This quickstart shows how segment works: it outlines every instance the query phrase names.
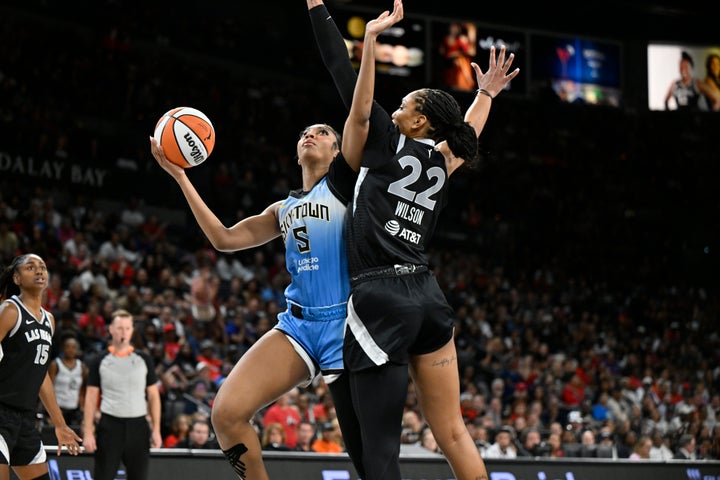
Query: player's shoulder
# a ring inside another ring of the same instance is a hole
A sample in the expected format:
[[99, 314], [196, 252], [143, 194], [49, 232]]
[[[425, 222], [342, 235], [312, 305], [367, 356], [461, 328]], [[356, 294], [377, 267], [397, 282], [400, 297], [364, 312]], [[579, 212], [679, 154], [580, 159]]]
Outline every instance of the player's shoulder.
[[50, 311], [43, 309], [48, 319], [49, 319], [53, 326], [55, 325], [55, 319], [54, 315]]
[[0, 325], [5, 324], [14, 324], [20, 314], [20, 310], [18, 305], [13, 301], [6, 299], [0, 305]]

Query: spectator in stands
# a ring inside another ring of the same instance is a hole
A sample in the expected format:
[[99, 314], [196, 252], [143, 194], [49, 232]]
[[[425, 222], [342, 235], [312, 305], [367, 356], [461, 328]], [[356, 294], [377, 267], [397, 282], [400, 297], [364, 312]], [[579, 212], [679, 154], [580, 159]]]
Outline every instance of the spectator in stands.
[[79, 327], [91, 342], [102, 343], [107, 338], [108, 330], [104, 319], [100, 312], [100, 305], [97, 299], [93, 298], [89, 300], [87, 311], [83, 312], [79, 317], [78, 322]]
[[597, 438], [598, 442], [598, 457], [609, 458], [618, 458], [618, 454], [614, 439], [613, 433], [609, 427], [602, 427], [599, 433]]
[[200, 345], [200, 352], [197, 356], [197, 361], [202, 363], [208, 367], [210, 379], [214, 382], [218, 380], [222, 373], [222, 359], [218, 357], [217, 347], [213, 341], [209, 339], [204, 339]]
[[0, 216], [0, 259], [4, 262], [8, 261], [17, 254], [20, 243], [18, 236], [10, 227], [10, 222], [7, 220], [3, 220]]
[[646, 460], [650, 459], [650, 452], [653, 445], [652, 439], [647, 436], [640, 436], [635, 444], [633, 448], [633, 452], [629, 457], [630, 460]]
[[179, 441], [175, 444], [174, 448], [199, 449], [217, 449], [219, 448], [216, 441], [211, 436], [211, 431], [209, 421], [197, 419], [192, 421], [187, 437]]
[[421, 439], [419, 445], [426, 450], [430, 452], [441, 454], [442, 452], [439, 447], [432, 432], [432, 428], [427, 427], [422, 430]]
[[674, 459], [683, 460], [696, 460], [696, 440], [694, 436], [690, 434], [683, 434], [678, 441], [676, 453], [673, 457]]
[[99, 248], [98, 255], [99, 259], [103, 261], [108, 265], [121, 265], [120, 262], [123, 261], [122, 265], [129, 264], [131, 265], [140, 260], [139, 254], [125, 246], [123, 240], [128, 237], [126, 227], [117, 226], [110, 234], [109, 238], [102, 243]]
[[285, 442], [290, 448], [294, 448], [297, 443], [297, 432], [298, 426], [301, 420], [299, 413], [297, 409], [292, 402], [292, 398], [297, 395], [297, 388], [294, 389], [281, 395], [266, 411], [263, 418], [263, 424], [267, 425], [270, 423], [277, 423], [281, 424], [285, 431]]
[[162, 326], [163, 338], [163, 345], [165, 354], [163, 358], [163, 364], [166, 365], [172, 363], [175, 359], [181, 348], [180, 340], [176, 332], [176, 329], [174, 323], [167, 323]]
[[55, 273], [51, 275], [50, 284], [44, 295], [43, 308], [51, 312], [56, 308], [61, 297], [67, 294], [62, 284], [62, 275], [59, 273]]
[[210, 368], [204, 361], [199, 361], [196, 367], [196, 375], [187, 388], [188, 395], [183, 395], [186, 399], [186, 404], [185, 413], [191, 414], [198, 410], [209, 415], [213, 401], [217, 391], [217, 385], [212, 379]]
[[618, 458], [629, 458], [633, 451], [635, 444], [637, 441], [637, 434], [632, 429], [628, 429], [627, 422], [622, 425], [618, 425], [616, 430], [617, 436], [616, 445], [618, 456]]
[[517, 446], [517, 452], [518, 456], [542, 456], [546, 453], [542, 449], [542, 437], [540, 431], [534, 428], [530, 428], [521, 432], [521, 445]]
[[407, 410], [403, 415], [402, 420], [401, 443], [408, 444], [416, 444], [420, 442], [422, 437], [423, 432], [427, 427], [427, 425], [418, 412], [414, 410]]
[[591, 446], [596, 445], [596, 440], [594, 431], [591, 429], [586, 429], [581, 432], [580, 439], [580, 444], [587, 446]]
[[654, 431], [651, 436], [653, 444], [650, 450], [650, 458], [654, 460], [667, 460], [672, 459], [674, 455], [672, 451], [669, 446], [669, 438], [664, 435], [659, 431]]
[[140, 201], [136, 196], [131, 196], [127, 199], [123, 208], [120, 213], [120, 222], [127, 227], [128, 227], [131, 232], [135, 232], [145, 222], [146, 216], [140, 208]]
[[337, 435], [335, 427], [332, 422], [325, 422], [321, 424], [320, 432], [321, 430], [321, 437], [315, 440], [312, 445], [312, 451], [319, 453], [343, 453], [343, 448], [338, 442], [336, 436]]
[[315, 416], [313, 410], [314, 403], [309, 392], [303, 391], [298, 394], [296, 401], [296, 406], [301, 419], [301, 421], [305, 421], [310, 423], [314, 425], [316, 423]]
[[622, 390], [618, 383], [611, 391], [611, 394], [607, 400], [607, 404], [611, 412], [614, 422], [618, 423], [625, 422], [629, 417], [631, 410], [631, 404], [623, 397]]
[[503, 401], [501, 397], [493, 395], [488, 403], [488, 408], [485, 415], [489, 427], [494, 428], [492, 429], [498, 428], [502, 425], [503, 413]]
[[70, 283], [68, 295], [70, 302], [70, 308], [78, 317], [87, 312], [90, 298], [89, 294], [84, 289], [82, 283], [79, 278], [75, 277]]
[[276, 422], [272, 422], [265, 425], [262, 435], [261, 443], [262, 450], [285, 451], [293, 450], [286, 443], [285, 431], [282, 425]]
[[201, 254], [198, 263], [198, 268], [193, 273], [190, 288], [190, 296], [191, 310], [193, 318], [197, 322], [209, 322], [215, 319], [217, 312], [216, 302], [221, 279], [214, 272], [212, 266], [212, 260], [209, 256]]
[[609, 394], [606, 392], [602, 392], [598, 395], [596, 403], [592, 406], [592, 417], [594, 421], [599, 422], [604, 422], [611, 418], [612, 413], [608, 404]]
[[720, 428], [720, 392], [716, 392], [711, 395], [710, 400], [700, 407], [699, 415], [703, 420], [703, 425], [709, 428], [716, 429]]
[[485, 451], [489, 448], [491, 444], [489, 441], [488, 428], [482, 425], [482, 418], [475, 420], [475, 425], [473, 437], [476, 446], [482, 457], [484, 457]]
[[564, 405], [568, 408], [574, 410], [580, 408], [585, 398], [585, 387], [579, 374], [573, 373], [569, 382], [566, 383], [563, 389], [561, 398]]
[[551, 447], [549, 452], [548, 452], [547, 456], [553, 458], [563, 458], [564, 454], [562, 447], [561, 434], [553, 432], [548, 435], [547, 444]]
[[585, 458], [590, 457], [597, 457], [597, 449], [596, 436], [594, 431], [590, 428], [586, 428], [581, 432], [580, 437], [581, 450], [580, 451], [580, 456]]
[[186, 439], [190, 430], [191, 420], [191, 416], [184, 413], [178, 413], [173, 419], [171, 425], [171, 431], [167, 434], [163, 440], [163, 448], [171, 448], [176, 446], [178, 442]]
[[[143, 302], [139, 290], [135, 284], [129, 285], [125, 288], [118, 286], [118, 288], [125, 292], [119, 295], [116, 302], [118, 307], [126, 310], [134, 315], [141, 316], [143, 309]], [[111, 267], [108, 271], [112, 271]]]
[[566, 430], [572, 433], [579, 442], [584, 428], [584, 421], [581, 412], [578, 410], [573, 410], [568, 413], [567, 418], [567, 425]]
[[580, 451], [582, 446], [579, 440], [579, 436], [575, 434], [576, 433], [571, 430], [566, 429], [562, 431], [561, 438], [561, 443], [563, 452], [565, 457], [576, 457], [580, 455]]
[[517, 457], [517, 449], [514, 443], [515, 439], [515, 433], [513, 428], [509, 426], [502, 426], [495, 435], [495, 441], [485, 452], [485, 458], [490, 459], [509, 459]]
[[316, 438], [316, 433], [314, 424], [306, 420], [302, 420], [298, 426], [298, 436], [297, 443], [294, 449], [296, 451], [313, 452], [312, 446]]

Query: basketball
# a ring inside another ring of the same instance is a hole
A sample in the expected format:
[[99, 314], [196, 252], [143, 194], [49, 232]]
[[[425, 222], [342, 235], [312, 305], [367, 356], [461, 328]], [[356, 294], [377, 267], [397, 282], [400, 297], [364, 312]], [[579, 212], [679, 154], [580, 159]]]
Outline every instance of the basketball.
[[175, 164], [185, 168], [194, 167], [204, 162], [212, 152], [215, 142], [215, 131], [210, 119], [203, 113], [195, 108], [187, 107], [177, 107], [166, 112], [157, 122], [154, 133], [154, 137], [163, 150], [167, 159]]

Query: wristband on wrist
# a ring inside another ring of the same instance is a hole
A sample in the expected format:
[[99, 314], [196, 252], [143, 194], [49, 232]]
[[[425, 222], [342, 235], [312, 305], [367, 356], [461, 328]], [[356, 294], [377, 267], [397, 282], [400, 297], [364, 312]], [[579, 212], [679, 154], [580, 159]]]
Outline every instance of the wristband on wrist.
[[479, 88], [477, 93], [479, 94], [483, 94], [487, 96], [492, 99], [494, 98], [490, 92], [485, 89], [481, 88]]

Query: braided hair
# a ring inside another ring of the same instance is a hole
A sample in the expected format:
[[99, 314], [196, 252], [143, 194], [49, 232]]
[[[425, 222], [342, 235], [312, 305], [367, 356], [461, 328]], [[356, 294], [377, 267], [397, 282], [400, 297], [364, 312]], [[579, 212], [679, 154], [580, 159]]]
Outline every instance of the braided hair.
[[426, 116], [430, 123], [429, 133], [432, 139], [437, 142], [445, 140], [455, 156], [464, 159], [467, 165], [471, 167], [476, 167], [480, 160], [477, 135], [473, 127], [465, 121], [459, 105], [455, 99], [448, 93], [438, 89], [425, 88], [418, 91], [415, 97], [417, 103], [416, 110]]
[[0, 301], [20, 293], [19, 287], [13, 280], [13, 276], [16, 272], [19, 266], [25, 264], [28, 258], [33, 254], [26, 254], [15, 257], [8, 267], [5, 268], [0, 275]]

